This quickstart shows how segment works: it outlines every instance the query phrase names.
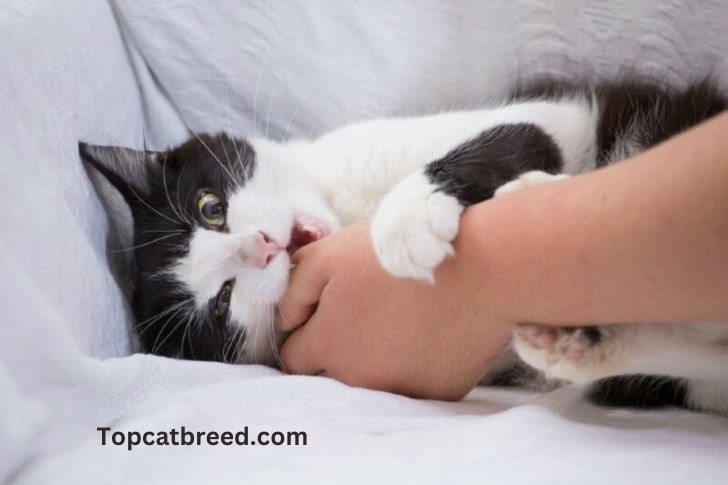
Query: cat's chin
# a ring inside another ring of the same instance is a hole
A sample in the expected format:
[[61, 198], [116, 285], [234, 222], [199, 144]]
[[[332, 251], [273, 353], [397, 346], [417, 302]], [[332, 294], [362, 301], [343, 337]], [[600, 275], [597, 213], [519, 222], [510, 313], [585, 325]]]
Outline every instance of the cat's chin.
[[320, 239], [332, 233], [330, 225], [320, 219], [305, 213], [297, 213], [294, 217], [294, 221], [291, 232], [290, 240], [286, 250], [290, 256], [299, 249]]

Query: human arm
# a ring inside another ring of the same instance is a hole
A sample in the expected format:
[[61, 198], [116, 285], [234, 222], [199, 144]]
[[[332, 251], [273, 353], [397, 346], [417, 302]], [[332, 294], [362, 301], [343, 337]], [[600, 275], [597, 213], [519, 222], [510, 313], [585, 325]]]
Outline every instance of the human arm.
[[514, 321], [559, 325], [666, 322], [728, 321], [728, 116], [727, 112], [628, 161], [560, 183], [540, 186], [484, 204], [470, 215], [469, 223], [482, 228], [484, 233], [474, 237], [482, 252], [492, 257], [473, 259], [474, 264], [485, 263], [484, 269], [498, 275], [503, 285], [502, 297], [512, 299], [507, 305]]
[[527, 322], [567, 325], [643, 322], [728, 320], [728, 139], [728, 115], [724, 114], [625, 163], [558, 183], [536, 187], [471, 207], [464, 213], [455, 246], [456, 256], [438, 267], [436, 287], [392, 278], [382, 271], [373, 255], [365, 226], [356, 226], [305, 248], [295, 256], [299, 263], [283, 307], [281, 327], [292, 330], [305, 321], [318, 301], [315, 315], [299, 330], [293, 333], [282, 349], [283, 362], [291, 373], [325, 373], [351, 384], [426, 397], [458, 399], [474, 385], [508, 341], [512, 324]]

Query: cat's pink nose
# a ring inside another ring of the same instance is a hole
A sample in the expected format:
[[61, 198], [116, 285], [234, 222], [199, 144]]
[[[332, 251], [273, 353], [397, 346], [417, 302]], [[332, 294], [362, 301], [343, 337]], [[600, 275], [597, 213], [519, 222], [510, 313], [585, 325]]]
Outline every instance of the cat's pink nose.
[[279, 253], [287, 251], [285, 250], [287, 249], [279, 244], [264, 233], [258, 232], [254, 237], [256, 250], [252, 261], [255, 266], [259, 268], [265, 268]]

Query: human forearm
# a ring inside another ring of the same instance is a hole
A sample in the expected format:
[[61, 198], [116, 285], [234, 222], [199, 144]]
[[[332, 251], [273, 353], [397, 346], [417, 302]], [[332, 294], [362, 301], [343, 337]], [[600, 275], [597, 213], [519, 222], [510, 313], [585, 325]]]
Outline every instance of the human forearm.
[[436, 399], [460, 399], [473, 387], [509, 342], [513, 324], [524, 322], [570, 325], [649, 321], [728, 320], [728, 190], [724, 190], [728, 176], [728, 144], [721, 136], [728, 131], [728, 115], [624, 164], [562, 182], [536, 187], [471, 207], [464, 214], [455, 244], [456, 255], [436, 268], [436, 286], [388, 275], [376, 259], [366, 224], [358, 224], [304, 247], [292, 257], [298, 265], [294, 270], [278, 324], [282, 330], [294, 330], [280, 351], [283, 364], [290, 373], [328, 375], [353, 385]]
[[470, 262], [473, 281], [483, 278], [498, 278], [501, 298], [515, 320], [555, 324], [598, 324], [628, 322], [728, 320], [728, 115], [724, 114], [627, 162], [559, 183], [536, 187], [473, 207], [464, 216], [456, 246], [458, 258]]

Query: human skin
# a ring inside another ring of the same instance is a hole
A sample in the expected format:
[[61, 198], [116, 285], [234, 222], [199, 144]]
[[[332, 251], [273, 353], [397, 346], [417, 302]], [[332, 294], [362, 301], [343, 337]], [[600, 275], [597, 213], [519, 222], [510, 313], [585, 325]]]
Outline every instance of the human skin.
[[560, 182], [534, 187], [470, 207], [462, 216], [460, 231], [454, 243], [456, 255], [436, 268], [436, 285], [391, 277], [381, 268], [373, 252], [366, 223], [355, 225], [299, 250], [293, 257], [296, 266], [282, 307], [279, 328], [293, 331], [281, 350], [282, 361], [287, 371], [297, 374], [324, 374], [352, 385], [420, 397], [455, 400], [469, 393], [509, 341], [514, 324], [535, 323], [561, 326], [630, 323], [728, 321], [728, 114], [722, 114], [628, 161]]

